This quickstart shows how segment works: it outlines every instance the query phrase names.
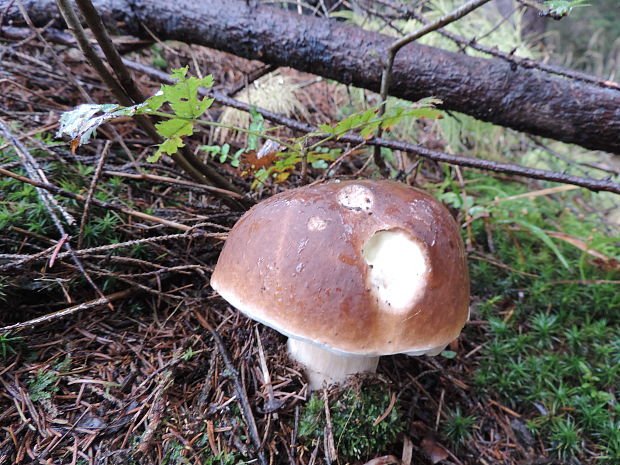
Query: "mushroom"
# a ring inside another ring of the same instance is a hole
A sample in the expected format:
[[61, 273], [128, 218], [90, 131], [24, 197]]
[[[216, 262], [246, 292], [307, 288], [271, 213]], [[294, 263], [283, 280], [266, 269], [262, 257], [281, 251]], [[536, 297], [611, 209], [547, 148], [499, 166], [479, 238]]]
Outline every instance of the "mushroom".
[[320, 389], [323, 385], [343, 382], [349, 375], [366, 371], [374, 373], [380, 356], [399, 353], [436, 355], [458, 336], [468, 317], [469, 299], [469, 281], [464, 248], [457, 224], [440, 202], [430, 195], [419, 190], [393, 181], [360, 180], [327, 183], [294, 189], [275, 195], [255, 206], [244, 215], [231, 230], [211, 278], [211, 286], [227, 301], [249, 317], [267, 325], [289, 337], [288, 350], [290, 357], [304, 366], [310, 389]]

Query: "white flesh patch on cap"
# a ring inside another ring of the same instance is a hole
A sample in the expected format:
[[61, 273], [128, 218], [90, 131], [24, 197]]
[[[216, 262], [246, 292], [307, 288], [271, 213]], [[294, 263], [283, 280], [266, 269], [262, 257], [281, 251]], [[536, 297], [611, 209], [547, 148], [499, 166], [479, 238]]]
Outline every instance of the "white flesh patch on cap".
[[424, 252], [419, 243], [415, 241], [405, 232], [397, 230], [383, 230], [375, 233], [366, 243], [363, 248], [363, 255], [370, 269], [368, 275], [369, 284], [371, 291], [378, 299], [385, 312], [392, 313], [403, 313], [409, 310], [423, 294], [426, 282], [427, 262]]
[[355, 184], [348, 185], [341, 189], [338, 195], [338, 202], [345, 208], [361, 212], [364, 211], [366, 212], [371, 210], [374, 202], [374, 197], [371, 190], [363, 186]]
[[327, 223], [321, 218], [317, 216], [310, 217], [307, 223], [307, 229], [311, 231], [320, 231], [324, 230], [327, 225]]

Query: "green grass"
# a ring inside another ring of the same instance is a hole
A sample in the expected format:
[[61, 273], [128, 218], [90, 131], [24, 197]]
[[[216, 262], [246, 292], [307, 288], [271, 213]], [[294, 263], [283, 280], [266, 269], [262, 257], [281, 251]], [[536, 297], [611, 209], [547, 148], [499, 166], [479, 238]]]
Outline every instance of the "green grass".
[[457, 407], [453, 410], [448, 412], [448, 418], [442, 425], [442, 431], [451, 443], [457, 446], [471, 437], [471, 434], [477, 420], [475, 416], [464, 415], [459, 407]]
[[[467, 188], [473, 199], [464, 206], [460, 196], [444, 195], [444, 200], [452, 200], [456, 208], [480, 209], [489, 215], [495, 252], [490, 256], [515, 270], [501, 268], [484, 261], [470, 260], [472, 294], [483, 301], [472, 318], [488, 320], [487, 331], [474, 379], [478, 394], [499, 397], [503, 403], [530, 418], [528, 425], [553, 455], [562, 460], [581, 460], [595, 454], [600, 464], [620, 464], [619, 432], [620, 412], [618, 401], [620, 385], [620, 284], [596, 281], [620, 280], [620, 271], [607, 269], [582, 250], [549, 236], [548, 231], [562, 231], [586, 240], [590, 247], [610, 258], [618, 259], [620, 237], [610, 238], [599, 231], [601, 227], [596, 218], [573, 213], [573, 196], [590, 194], [560, 194], [556, 198], [546, 197], [491, 203], [493, 196], [506, 197], [525, 192], [524, 187], [487, 178], [473, 183]], [[489, 241], [482, 220], [472, 222], [472, 233], [478, 249], [483, 249]], [[464, 436], [453, 418], [447, 437]], [[518, 271], [539, 275], [526, 276]]]
[[[22, 340], [22, 338], [18, 336], [12, 336], [10, 333], [0, 334], [0, 361], [5, 359], [12, 354], [16, 354], [16, 346], [20, 344]], [[0, 295], [0, 303], [3, 301]]]

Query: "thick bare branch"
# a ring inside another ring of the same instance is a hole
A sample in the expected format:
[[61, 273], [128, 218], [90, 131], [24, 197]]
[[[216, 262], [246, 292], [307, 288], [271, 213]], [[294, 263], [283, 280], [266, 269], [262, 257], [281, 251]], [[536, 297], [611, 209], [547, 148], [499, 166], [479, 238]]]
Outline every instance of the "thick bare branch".
[[[380, 91], [383, 51], [393, 42], [393, 38], [331, 20], [297, 15], [291, 12], [239, 0], [179, 0], [172, 2], [161, 0], [96, 0], [94, 4], [108, 25], [121, 32], [147, 38], [145, 26], [161, 39], [171, 39], [208, 46], [278, 66], [289, 66], [360, 87]], [[612, 88], [603, 88], [583, 82], [551, 76], [546, 73], [502, 60], [477, 58], [412, 43], [402, 48], [395, 60], [390, 95], [414, 101], [431, 95], [443, 100], [443, 108], [462, 112], [483, 120], [533, 134], [577, 144], [587, 148], [620, 153], [620, 92]], [[23, 0], [36, 24], [45, 25], [55, 13], [53, 0]], [[9, 9], [5, 19], [19, 20], [19, 15]], [[0, 10], [8, 5], [10, 0], [0, 0]]]

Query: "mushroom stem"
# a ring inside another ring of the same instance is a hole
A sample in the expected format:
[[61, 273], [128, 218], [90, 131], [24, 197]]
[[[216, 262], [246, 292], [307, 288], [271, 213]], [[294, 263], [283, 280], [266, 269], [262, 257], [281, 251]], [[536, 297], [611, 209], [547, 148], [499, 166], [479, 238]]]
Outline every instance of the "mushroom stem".
[[305, 367], [305, 372], [308, 380], [309, 390], [316, 390], [320, 389], [325, 385], [340, 383], [346, 380], [349, 376], [357, 373], [366, 372], [375, 373], [378, 364], [379, 356], [369, 356], [346, 355], [338, 354], [322, 348], [314, 344], [295, 339], [289, 338], [287, 343], [289, 356]]

